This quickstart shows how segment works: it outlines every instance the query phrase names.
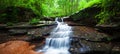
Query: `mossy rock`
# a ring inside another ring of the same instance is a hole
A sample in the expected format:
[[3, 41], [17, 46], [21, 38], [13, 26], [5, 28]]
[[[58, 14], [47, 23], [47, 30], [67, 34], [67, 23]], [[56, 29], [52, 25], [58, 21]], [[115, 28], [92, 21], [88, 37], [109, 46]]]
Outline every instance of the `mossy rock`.
[[72, 15], [69, 17], [71, 18], [75, 21], [77, 21], [83, 24], [88, 25], [96, 25], [98, 20], [98, 19], [95, 18], [96, 15], [101, 11], [101, 7], [97, 6], [92, 6], [94, 7], [89, 7], [79, 11], [79, 12]]
[[0, 23], [5, 23], [10, 22], [14, 23], [19, 22], [30, 21], [28, 20], [34, 17], [36, 17], [36, 16], [32, 10], [27, 8], [21, 7], [9, 6], [11, 7], [6, 7], [4, 10], [3, 8], [1, 13], [0, 11]]

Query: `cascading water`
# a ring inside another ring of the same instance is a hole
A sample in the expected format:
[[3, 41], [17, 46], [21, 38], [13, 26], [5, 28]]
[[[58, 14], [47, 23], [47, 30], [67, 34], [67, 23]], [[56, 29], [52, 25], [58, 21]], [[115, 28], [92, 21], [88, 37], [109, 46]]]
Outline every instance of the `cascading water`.
[[[68, 50], [69, 50], [70, 46], [70, 39], [69, 39], [72, 34], [72, 29], [69, 25], [68, 27], [68, 24], [64, 23], [63, 20], [64, 19], [60, 19], [56, 18], [56, 20], [55, 20], [57, 23], [58, 24], [56, 28], [54, 29], [53, 30], [50, 35], [50, 37], [46, 38], [46, 42], [45, 46], [42, 51], [45, 53], [43, 54], [70, 54]], [[59, 20], [60, 20], [62, 21], [60, 22]]]

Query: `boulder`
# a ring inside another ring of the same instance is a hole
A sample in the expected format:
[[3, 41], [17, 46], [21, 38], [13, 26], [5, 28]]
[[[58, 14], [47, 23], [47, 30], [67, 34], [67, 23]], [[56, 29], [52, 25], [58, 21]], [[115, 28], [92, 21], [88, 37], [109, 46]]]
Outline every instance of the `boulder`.
[[[94, 17], [100, 12], [101, 8], [99, 6], [98, 8], [99, 4], [98, 3], [98, 6], [95, 6], [89, 7], [79, 11], [79, 12], [76, 13], [70, 16], [70, 19], [74, 21], [79, 24], [82, 24], [88, 26], [95, 26], [97, 23], [98, 21], [99, 20]], [[96, 5], [97, 5], [97, 4], [96, 3]], [[92, 14], [91, 15], [91, 13], [92, 13]]]

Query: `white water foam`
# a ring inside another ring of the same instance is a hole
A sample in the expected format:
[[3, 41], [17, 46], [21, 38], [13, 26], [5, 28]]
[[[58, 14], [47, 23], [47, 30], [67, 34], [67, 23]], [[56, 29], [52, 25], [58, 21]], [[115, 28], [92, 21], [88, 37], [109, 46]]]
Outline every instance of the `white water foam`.
[[[50, 37], [46, 38], [45, 47], [42, 50], [44, 52], [44, 54], [70, 54], [69, 51], [68, 51], [70, 47], [70, 39], [69, 39], [72, 33], [72, 28], [70, 26], [68, 26], [69, 25], [63, 22], [63, 19], [61, 19], [61, 22], [58, 21], [58, 18], [56, 18], [56, 20], [55, 20], [57, 22], [58, 25], [57, 26], [55, 29], [53, 29], [53, 31], [51, 32]], [[40, 50], [41, 51], [41, 50]]]

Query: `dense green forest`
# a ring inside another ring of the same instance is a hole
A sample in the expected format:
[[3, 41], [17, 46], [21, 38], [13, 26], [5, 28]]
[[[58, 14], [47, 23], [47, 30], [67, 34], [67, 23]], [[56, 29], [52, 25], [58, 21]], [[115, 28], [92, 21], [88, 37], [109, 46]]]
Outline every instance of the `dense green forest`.
[[[14, 18], [14, 20], [17, 16], [16, 14], [19, 12], [17, 8], [15, 7], [23, 8], [33, 11], [34, 15], [35, 13], [35, 18], [51, 17], [60, 17], [69, 16], [79, 12], [85, 9], [93, 7], [100, 7], [101, 10], [96, 12], [95, 16], [91, 17], [94, 18], [95, 18], [99, 19], [99, 23], [103, 23], [112, 17], [116, 16], [114, 15], [119, 15], [120, 13], [119, 9], [120, 10], [119, 6], [120, 8], [120, 1], [118, 0], [0, 0], [0, 18], [7, 18], [6, 16], [10, 17], [8, 18]], [[8, 8], [9, 7], [13, 7], [13, 11], [9, 14], [7, 13], [3, 13], [2, 10], [4, 10]], [[88, 14], [80, 13], [82, 14], [78, 14], [83, 16], [76, 17], [76, 19], [80, 17], [85, 17], [89, 15], [92, 15], [90, 14], [92, 13]], [[5, 19], [1, 19], [2, 22]], [[13, 16], [8, 16], [11, 15]], [[83, 14], [85, 15], [82, 15]]]
[[95, 4], [95, 3], [99, 3], [101, 1], [99, 0], [0, 0], [0, 8], [5, 8], [11, 6], [21, 7], [28, 8], [32, 9], [34, 12], [36, 14], [40, 16], [43, 15], [41, 16], [49, 17], [62, 16], [66, 16], [74, 13], [80, 10], [88, 7]]

